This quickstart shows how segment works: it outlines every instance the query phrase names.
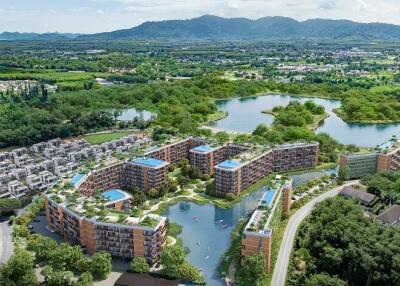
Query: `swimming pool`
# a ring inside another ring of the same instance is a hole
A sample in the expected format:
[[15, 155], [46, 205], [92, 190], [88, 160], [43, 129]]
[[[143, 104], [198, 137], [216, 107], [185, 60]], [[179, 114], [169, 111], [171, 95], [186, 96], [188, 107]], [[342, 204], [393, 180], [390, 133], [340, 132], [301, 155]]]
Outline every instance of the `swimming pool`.
[[80, 173], [76, 173], [72, 178], [70, 182], [75, 188], [85, 176], [85, 174]]
[[226, 169], [233, 169], [241, 165], [240, 164], [238, 161], [231, 160], [227, 160], [223, 162], [216, 166], [218, 167]]
[[125, 195], [121, 190], [116, 189], [112, 189], [108, 191], [102, 193], [103, 197], [104, 197], [110, 201], [117, 201], [122, 199], [126, 196]]
[[212, 150], [212, 147], [208, 145], [201, 145], [199, 146], [194, 148], [191, 150], [198, 152], [204, 153], [209, 151]]
[[261, 204], [266, 206], [269, 207], [270, 207], [270, 206], [272, 202], [274, 197], [275, 191], [276, 190], [272, 189], [267, 191], [266, 191], [263, 197], [262, 202]]

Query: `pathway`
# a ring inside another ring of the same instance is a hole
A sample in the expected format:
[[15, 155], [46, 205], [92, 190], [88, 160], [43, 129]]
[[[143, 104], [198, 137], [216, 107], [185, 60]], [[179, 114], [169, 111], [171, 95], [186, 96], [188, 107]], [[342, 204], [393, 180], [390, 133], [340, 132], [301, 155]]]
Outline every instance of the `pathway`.
[[294, 242], [295, 236], [300, 225], [305, 218], [309, 215], [316, 204], [325, 200], [332, 197], [336, 196], [343, 187], [346, 186], [353, 185], [359, 181], [352, 181], [324, 193], [317, 197], [313, 199], [297, 211], [292, 216], [289, 220], [288, 224], [286, 228], [279, 252], [277, 260], [274, 269], [271, 285], [276, 286], [283, 286], [285, 285], [289, 262], [292, 249]]

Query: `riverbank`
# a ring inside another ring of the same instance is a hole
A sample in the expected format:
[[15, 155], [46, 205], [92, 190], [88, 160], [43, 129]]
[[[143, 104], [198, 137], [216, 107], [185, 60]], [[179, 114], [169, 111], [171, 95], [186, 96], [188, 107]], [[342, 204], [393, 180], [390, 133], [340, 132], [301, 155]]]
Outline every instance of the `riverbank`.
[[400, 123], [400, 120], [352, 120], [347, 118], [345, 114], [341, 108], [338, 108], [331, 110], [344, 121], [347, 123], [362, 124], [396, 124]]
[[228, 112], [220, 111], [215, 112], [217, 113], [209, 114], [207, 117], [207, 124], [212, 122], [220, 120], [226, 118], [228, 116]]

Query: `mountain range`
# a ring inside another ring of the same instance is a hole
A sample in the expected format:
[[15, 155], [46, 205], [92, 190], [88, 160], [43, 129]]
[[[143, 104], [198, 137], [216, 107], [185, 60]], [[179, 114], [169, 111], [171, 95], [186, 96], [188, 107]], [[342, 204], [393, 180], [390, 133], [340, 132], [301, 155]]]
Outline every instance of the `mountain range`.
[[108, 32], [84, 35], [50, 33], [44, 34], [22, 33], [6, 33], [0, 34], [0, 39], [13, 40], [69, 40], [73, 39], [84, 40], [119, 40], [142, 39], [208, 39], [212, 40], [227, 39], [237, 40], [256, 39], [260, 40], [277, 39], [350, 39], [373, 40], [400, 40], [400, 26], [391, 24], [377, 23], [359, 23], [347, 20], [338, 20], [314, 19], [303, 21], [299, 21], [285, 17], [266, 17], [255, 20], [243, 18], [225, 18], [208, 15], [186, 20], [170, 20], [154, 22], [146, 22], [136, 27]]

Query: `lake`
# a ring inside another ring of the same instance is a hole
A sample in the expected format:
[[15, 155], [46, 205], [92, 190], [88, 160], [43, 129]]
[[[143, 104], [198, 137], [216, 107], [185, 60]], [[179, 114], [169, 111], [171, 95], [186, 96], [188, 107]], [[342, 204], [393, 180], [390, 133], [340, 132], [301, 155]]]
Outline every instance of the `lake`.
[[221, 111], [228, 112], [228, 116], [226, 118], [210, 123], [211, 127], [223, 130], [241, 132], [251, 132], [261, 123], [272, 125], [274, 118], [272, 115], [261, 113], [261, 111], [273, 108], [277, 106], [284, 106], [288, 105], [290, 101], [304, 102], [310, 100], [320, 105], [324, 106], [329, 117], [324, 120], [316, 131], [318, 133], [324, 132], [329, 134], [340, 143], [347, 144], [353, 144], [365, 147], [373, 147], [389, 140], [394, 135], [399, 135], [400, 131], [400, 124], [366, 124], [346, 123], [332, 111], [341, 106], [340, 100], [335, 100], [305, 97], [297, 97], [286, 95], [267, 95], [260, 96], [220, 100], [216, 102], [217, 106]]
[[140, 118], [146, 121], [150, 120], [155, 114], [151, 112], [144, 110], [136, 110], [135, 108], [131, 108], [129, 109], [121, 110], [121, 112], [120, 116], [118, 116], [117, 120], [124, 121], [129, 121], [133, 120], [137, 117], [138, 118]]
[[[208, 286], [224, 286], [225, 282], [220, 277], [218, 268], [220, 264], [221, 259], [230, 246], [231, 238], [231, 233], [240, 218], [245, 218], [253, 212], [258, 202], [267, 189], [266, 187], [262, 187], [246, 197], [229, 209], [223, 209], [209, 204], [205, 205], [201, 205], [191, 202], [181, 202], [169, 207], [163, 215], [168, 217], [171, 222], [179, 224], [183, 226], [182, 233], [178, 236], [183, 239], [183, 245], [189, 248], [190, 252], [187, 257], [188, 261], [197, 267], [201, 269]], [[337, 172], [336, 168], [323, 171], [307, 171], [301, 174], [297, 174], [292, 176], [294, 186], [305, 183], [315, 178]]]

